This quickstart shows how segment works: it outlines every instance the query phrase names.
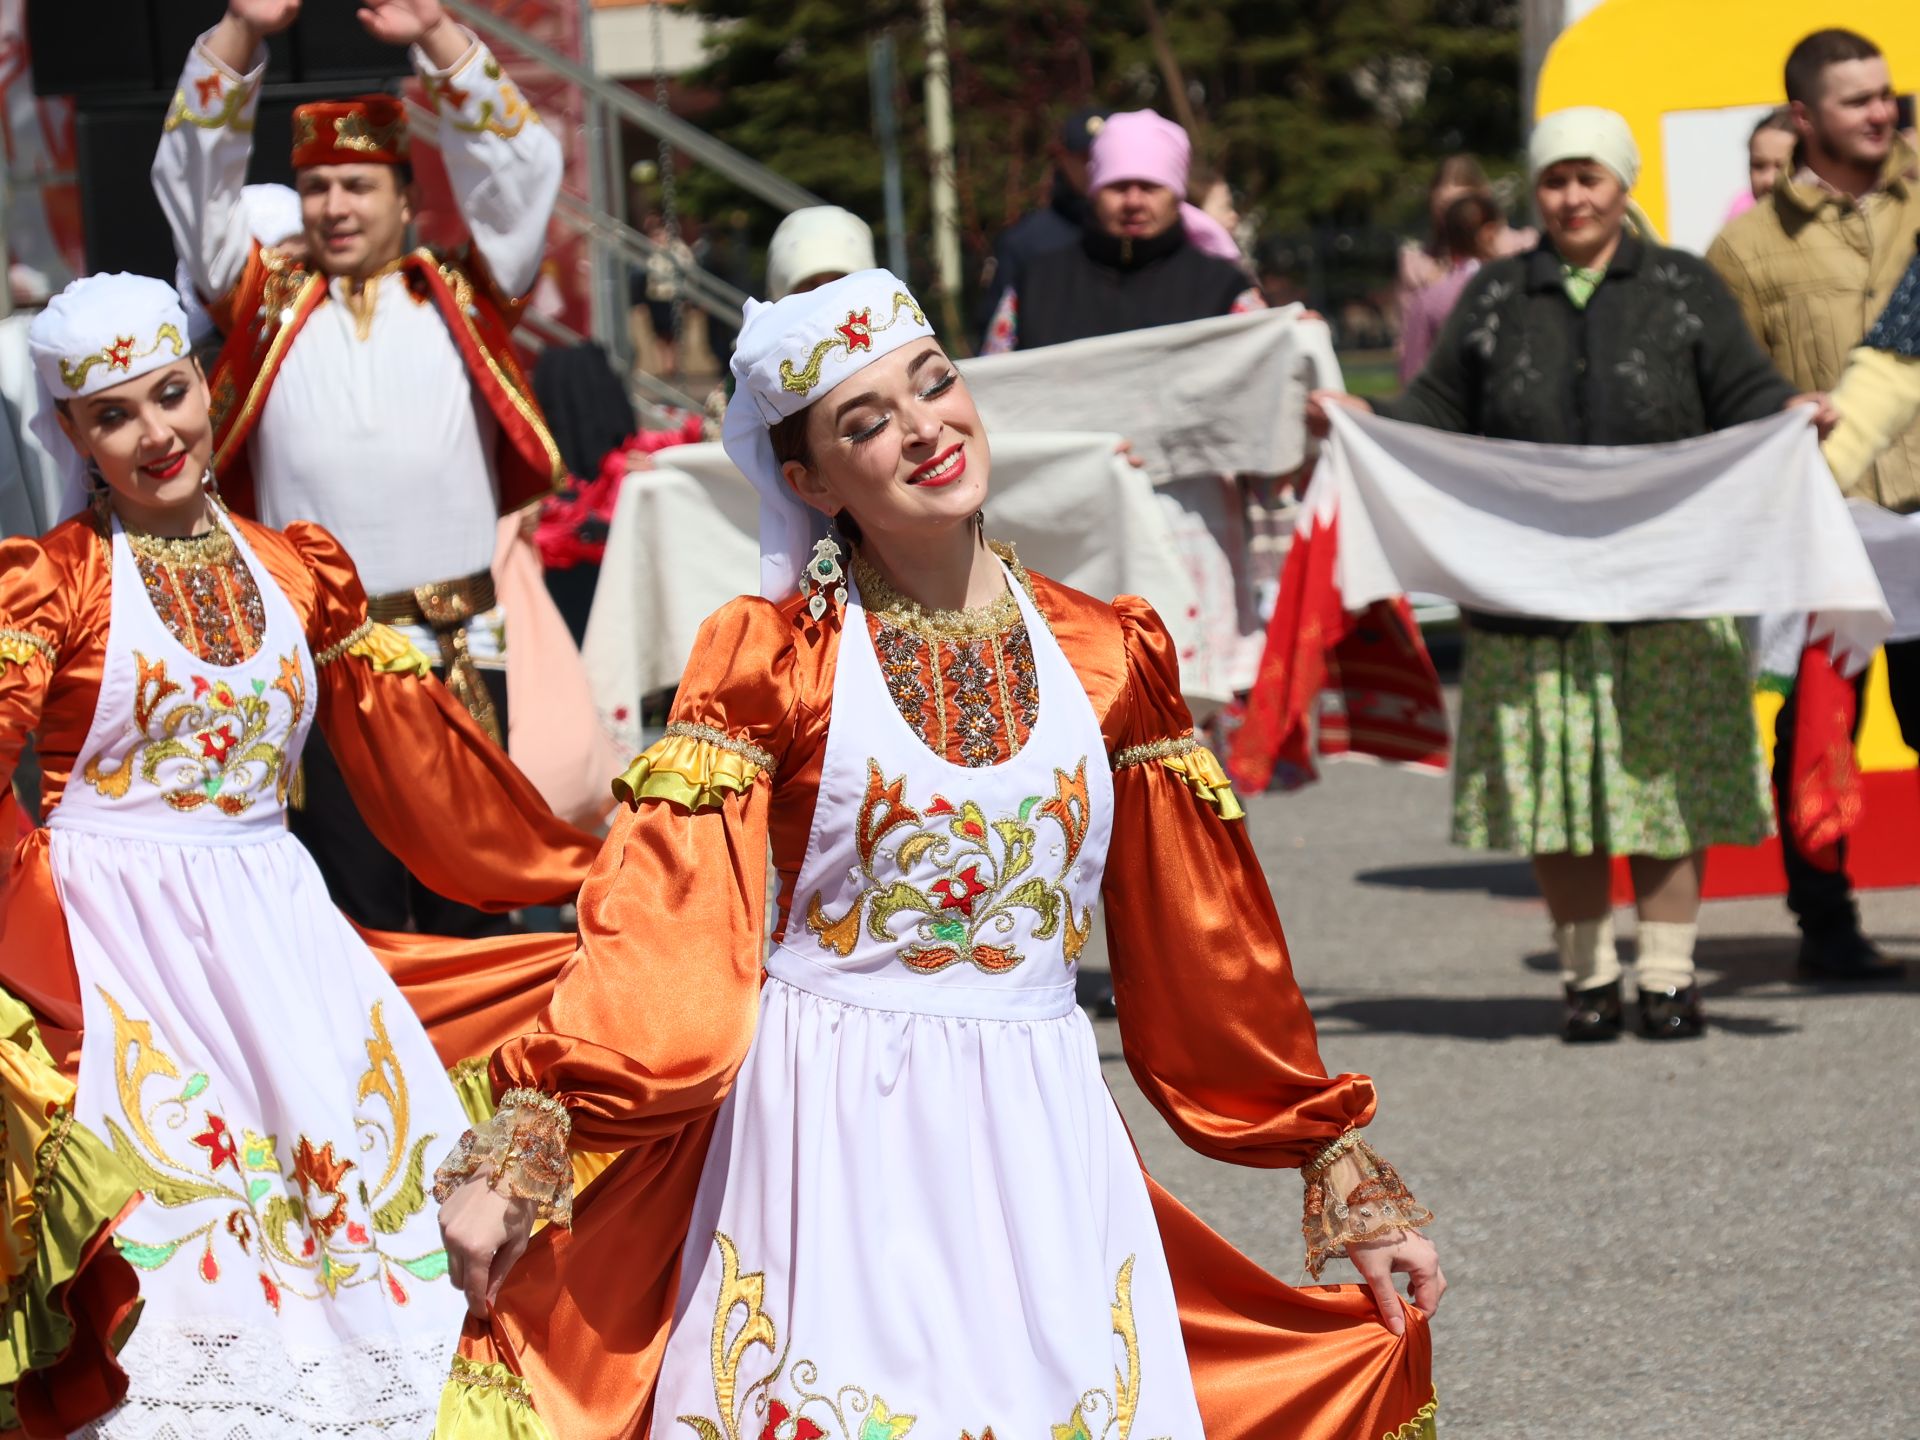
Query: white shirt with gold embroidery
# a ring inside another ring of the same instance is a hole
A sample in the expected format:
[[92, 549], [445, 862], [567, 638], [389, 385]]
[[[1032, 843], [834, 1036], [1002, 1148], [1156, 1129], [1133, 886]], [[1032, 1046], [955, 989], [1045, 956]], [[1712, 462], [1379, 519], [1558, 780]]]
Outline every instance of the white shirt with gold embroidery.
[[[498, 502], [497, 425], [436, 307], [411, 295], [401, 275], [378, 279], [356, 310], [345, 303], [345, 281], [333, 281], [330, 299], [309, 318], [286, 355], [250, 444], [261, 520], [277, 528], [300, 518], [321, 523], [345, 544], [372, 595], [483, 573], [492, 563]], [[440, 118], [439, 142], [457, 201], [478, 252], [505, 293], [523, 293], [535, 282], [563, 166], [560, 146], [477, 38], [451, 71], [435, 71], [416, 48], [411, 55]], [[241, 201], [265, 61], [264, 48], [244, 77], [213, 60], [202, 41], [189, 56], [153, 166], [153, 181], [183, 260], [205, 296], [224, 296], [241, 277], [251, 244]]]

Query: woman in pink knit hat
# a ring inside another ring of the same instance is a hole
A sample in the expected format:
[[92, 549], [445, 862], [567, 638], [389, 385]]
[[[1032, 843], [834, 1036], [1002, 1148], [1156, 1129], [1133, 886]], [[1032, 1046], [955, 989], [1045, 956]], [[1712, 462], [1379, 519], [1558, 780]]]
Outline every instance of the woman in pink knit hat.
[[1152, 111], [1142, 110], [1111, 115], [1093, 141], [1088, 169], [1093, 212], [1079, 244], [1043, 256], [1030, 265], [1019, 289], [1006, 292], [991, 324], [985, 348], [991, 354], [1264, 308], [1264, 302], [1238, 263], [1231, 237], [1185, 201], [1192, 149], [1184, 129]]

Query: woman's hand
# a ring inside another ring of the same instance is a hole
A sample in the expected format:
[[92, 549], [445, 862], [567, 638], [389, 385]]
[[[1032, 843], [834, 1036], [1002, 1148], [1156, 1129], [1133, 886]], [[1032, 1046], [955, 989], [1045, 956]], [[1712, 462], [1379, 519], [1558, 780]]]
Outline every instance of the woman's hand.
[[1114, 453], [1125, 460], [1129, 465], [1136, 469], [1145, 469], [1146, 461], [1138, 454], [1131, 439], [1123, 436], [1117, 443]]
[[485, 1320], [489, 1305], [509, 1272], [527, 1247], [535, 1219], [535, 1204], [497, 1192], [490, 1185], [488, 1175], [480, 1174], [460, 1185], [441, 1206], [438, 1217], [449, 1266], [449, 1278], [466, 1296], [470, 1315]]
[[1840, 414], [1827, 393], [1818, 391], [1799, 394], [1790, 399], [1783, 408], [1809, 407], [1812, 411], [1811, 419], [1816, 429], [1818, 437], [1823, 442], [1839, 422]]
[[1435, 1246], [1418, 1231], [1403, 1231], [1371, 1241], [1349, 1244], [1349, 1257], [1367, 1285], [1381, 1313], [1382, 1323], [1397, 1337], [1405, 1334], [1406, 1320], [1392, 1277], [1395, 1272], [1409, 1274], [1412, 1305], [1424, 1315], [1431, 1318], [1447, 1288]]
[[1373, 413], [1373, 407], [1366, 400], [1343, 391], [1322, 389], [1311, 392], [1306, 403], [1305, 418], [1308, 432], [1317, 438], [1325, 438], [1330, 431], [1329, 406], [1338, 406], [1360, 413]]

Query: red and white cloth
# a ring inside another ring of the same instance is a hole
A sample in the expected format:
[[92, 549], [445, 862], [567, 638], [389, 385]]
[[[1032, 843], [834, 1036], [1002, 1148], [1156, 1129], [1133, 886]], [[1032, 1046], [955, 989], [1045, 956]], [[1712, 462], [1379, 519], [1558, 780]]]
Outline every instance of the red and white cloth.
[[1865, 667], [1894, 621], [1858, 529], [1823, 460], [1806, 414], [1795, 411], [1684, 442], [1640, 447], [1546, 446], [1457, 435], [1335, 409], [1332, 434], [1307, 495], [1245, 723], [1236, 731], [1230, 759], [1237, 782], [1251, 788], [1313, 776], [1309, 727], [1323, 689], [1341, 696], [1321, 725], [1321, 755], [1357, 754], [1434, 768], [1445, 763], [1449, 747], [1438, 682], [1404, 605], [1408, 590], [1439, 594], [1473, 611], [1574, 621], [1628, 622], [1802, 610], [1812, 615], [1802, 667], [1793, 827], [1817, 849], [1839, 837], [1857, 779], [1851, 769], [1852, 688], [1842, 680]]

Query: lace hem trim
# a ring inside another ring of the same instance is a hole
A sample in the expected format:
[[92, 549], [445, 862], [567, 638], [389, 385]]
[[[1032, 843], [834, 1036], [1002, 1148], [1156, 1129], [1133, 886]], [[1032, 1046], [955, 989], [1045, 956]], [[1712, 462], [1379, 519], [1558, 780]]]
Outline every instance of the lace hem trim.
[[463, 1133], [455, 1149], [437, 1170], [432, 1194], [443, 1205], [456, 1188], [475, 1178], [485, 1178], [490, 1189], [533, 1204], [537, 1218], [566, 1227], [571, 1225], [574, 1188], [569, 1148], [570, 1119], [562, 1103], [542, 1092], [525, 1088], [507, 1091], [490, 1121]]
[[283, 1440], [290, 1434], [321, 1440], [391, 1440], [392, 1436], [424, 1434], [432, 1426], [455, 1335], [389, 1336], [326, 1348], [292, 1348], [272, 1328], [210, 1323], [168, 1323], [149, 1312], [135, 1329], [121, 1358], [133, 1386], [127, 1398], [106, 1416], [76, 1432], [75, 1440], [176, 1440], [180, 1437], [219, 1436], [224, 1440]]

